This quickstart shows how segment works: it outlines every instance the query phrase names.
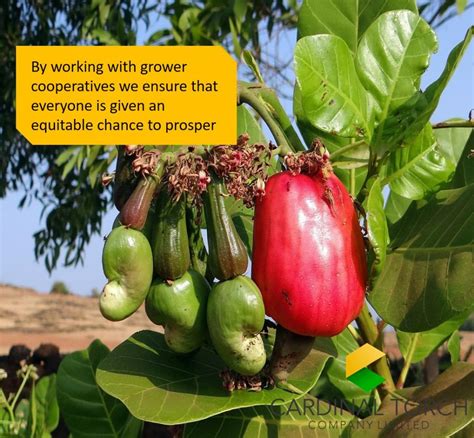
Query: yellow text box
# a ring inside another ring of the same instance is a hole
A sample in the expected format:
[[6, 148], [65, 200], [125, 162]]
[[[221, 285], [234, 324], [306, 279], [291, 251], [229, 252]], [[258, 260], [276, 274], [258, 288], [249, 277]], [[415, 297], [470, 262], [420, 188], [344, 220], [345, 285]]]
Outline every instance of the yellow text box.
[[16, 128], [34, 145], [99, 145], [130, 144], [153, 145], [234, 144], [237, 127], [237, 64], [222, 47], [191, 46], [163, 47], [139, 46], [86, 47], [82, 46], [18, 46], [16, 53]]

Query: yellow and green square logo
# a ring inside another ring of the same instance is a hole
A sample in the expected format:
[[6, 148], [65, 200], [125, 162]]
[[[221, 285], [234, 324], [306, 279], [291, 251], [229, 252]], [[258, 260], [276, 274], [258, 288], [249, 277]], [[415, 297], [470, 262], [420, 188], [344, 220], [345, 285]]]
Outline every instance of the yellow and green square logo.
[[370, 392], [384, 382], [384, 378], [367, 368], [369, 365], [385, 356], [385, 353], [384, 353], [367, 343], [355, 351], [347, 355], [346, 360], [346, 378], [350, 381], [358, 386], [366, 392]]

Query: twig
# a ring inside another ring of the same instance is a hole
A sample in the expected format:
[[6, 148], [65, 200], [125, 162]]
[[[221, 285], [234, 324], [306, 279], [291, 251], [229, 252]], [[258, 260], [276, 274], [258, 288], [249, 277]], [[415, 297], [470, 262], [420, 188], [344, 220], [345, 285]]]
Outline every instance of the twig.
[[399, 389], [403, 388], [408, 372], [410, 368], [413, 357], [414, 351], [415, 351], [419, 335], [419, 333], [415, 333], [410, 342], [408, 351], [404, 363], [401, 373], [397, 382], [396, 387]]
[[474, 121], [472, 120], [462, 120], [464, 121], [450, 122], [442, 122], [431, 125], [433, 129], [450, 128], [463, 128], [465, 127], [470, 128], [474, 128]]
[[360, 335], [354, 327], [350, 324], [347, 327], [348, 330], [358, 344], [361, 346], [364, 344], [364, 341]]
[[344, 155], [345, 153], [362, 145], [366, 143], [365, 140], [359, 140], [359, 141], [351, 143], [331, 153], [331, 159], [333, 160], [337, 157]]
[[292, 151], [292, 149], [281, 126], [276, 121], [274, 117], [272, 116], [262, 100], [258, 96], [250, 87], [242, 86], [240, 83], [238, 88], [239, 94], [239, 104], [244, 103], [248, 104], [255, 110], [268, 126], [278, 146], [281, 147], [282, 154], [288, 153]]

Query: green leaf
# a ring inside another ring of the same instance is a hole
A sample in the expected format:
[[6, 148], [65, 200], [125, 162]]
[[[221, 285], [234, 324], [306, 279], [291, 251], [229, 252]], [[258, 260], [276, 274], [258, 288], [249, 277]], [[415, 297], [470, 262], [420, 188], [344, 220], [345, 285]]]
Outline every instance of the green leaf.
[[[431, 54], [437, 50], [437, 43], [436, 36], [427, 23], [416, 14], [407, 10], [385, 12], [372, 24], [362, 38], [357, 50], [356, 67], [360, 80], [370, 95], [377, 123], [383, 122], [389, 115], [418, 91], [421, 76], [428, 66]], [[376, 142], [383, 137], [383, 124], [376, 132]], [[376, 144], [376, 149], [384, 153], [384, 144]]]
[[[15, 418], [19, 423], [19, 428], [20, 434], [25, 433], [28, 426], [28, 423], [30, 411], [30, 403], [28, 399], [23, 399], [19, 401], [15, 410]], [[57, 408], [58, 416], [59, 414], [59, 408]], [[1, 413], [0, 415], [0, 423], [1, 421]], [[56, 404], [57, 407], [57, 401]], [[0, 429], [1, 432], [1, 426]]]
[[[348, 436], [356, 438], [388, 437], [393, 438], [412, 438], [428, 436], [433, 437], [447, 437], [469, 425], [474, 415], [474, 403], [472, 393], [474, 385], [474, 365], [460, 362], [451, 367], [440, 375], [430, 384], [412, 391], [407, 395], [408, 401], [391, 394], [384, 399], [380, 410], [374, 415], [361, 420], [356, 420], [360, 425], [354, 424], [348, 428], [351, 432]], [[420, 429], [424, 423], [424, 430]]]
[[261, 125], [257, 121], [252, 113], [248, 108], [243, 105], [237, 106], [237, 136], [247, 133], [249, 136], [249, 144], [260, 143], [266, 143], [266, 140], [262, 130]]
[[73, 169], [76, 163], [77, 159], [77, 155], [73, 155], [67, 162], [63, 168], [63, 171], [60, 178], [64, 180], [67, 176]]
[[414, 13], [418, 13], [415, 0], [361, 0], [357, 1], [339, 0], [305, 0], [302, 5], [299, 15], [298, 28], [298, 35], [301, 37], [319, 34], [329, 34], [337, 36], [343, 39], [354, 54], [356, 52], [358, 42], [366, 30], [375, 19], [383, 13], [391, 10], [406, 9], [410, 10]]
[[36, 383], [32, 392], [32, 397], [35, 400], [30, 400], [29, 407], [29, 411], [27, 429], [29, 436], [42, 438], [51, 437], [51, 433], [55, 430], [59, 422], [59, 409], [56, 397], [56, 374], [43, 377]]
[[387, 162], [382, 171], [383, 177], [382, 184], [389, 184], [392, 191], [405, 198], [415, 200], [423, 199], [436, 190], [453, 175], [456, 167], [456, 162], [452, 162], [442, 153], [434, 135], [431, 125], [427, 124], [418, 137], [410, 144], [398, 149], [390, 154]]
[[236, 22], [239, 32], [242, 24], [245, 18], [246, 13], [248, 4], [246, 0], [235, 0], [233, 7], [233, 11], [236, 19]]
[[250, 69], [253, 73], [257, 81], [263, 84], [264, 80], [259, 68], [258, 64], [250, 50], [245, 49], [242, 53], [242, 57], [245, 63]]
[[388, 232], [388, 228], [384, 210], [384, 200], [380, 180], [378, 177], [373, 179], [368, 183], [369, 192], [364, 205], [366, 213], [368, 238], [371, 246], [370, 258], [369, 256], [371, 277], [372, 281], [381, 273], [385, 264], [387, 247], [390, 240]]
[[346, 378], [345, 369], [345, 361], [347, 354], [351, 353], [360, 348], [358, 344], [350, 333], [347, 328], [340, 334], [331, 338], [317, 338], [315, 344], [315, 348], [321, 348], [325, 351], [329, 351], [336, 357], [327, 363], [322, 375], [318, 380], [314, 388], [311, 389], [310, 394], [318, 398], [334, 403], [340, 403], [342, 399], [346, 405], [351, 407], [351, 412], [358, 414], [369, 412], [374, 401], [370, 394], [364, 391]]
[[458, 330], [455, 330], [449, 338], [447, 343], [447, 347], [451, 357], [451, 363], [453, 364], [459, 362], [460, 358], [460, 335]]
[[469, 45], [472, 38], [474, 27], [471, 27], [467, 32], [465, 38], [451, 52], [448, 58], [445, 68], [439, 78], [429, 86], [423, 93], [419, 92], [387, 118], [383, 128], [385, 141], [388, 149], [392, 148], [400, 144], [406, 139], [412, 139], [418, 136], [430, 119], [438, 104], [439, 100], [451, 77], [459, 64]]
[[225, 436], [231, 438], [266, 438], [270, 437], [289, 438], [297, 436], [306, 437], [321, 437], [323, 433], [325, 437], [341, 437], [346, 428], [354, 417], [348, 412], [341, 409], [336, 410], [329, 404], [307, 394], [303, 397], [284, 405], [260, 406], [244, 409], [233, 410], [206, 420], [185, 425], [184, 438], [198, 438], [207, 437], [211, 438]]
[[465, 9], [467, 5], [467, 0], [456, 0], [457, 11], [459, 15], [460, 14], [465, 10]]
[[96, 39], [101, 43], [105, 45], [116, 46], [120, 45], [119, 41], [113, 37], [113, 35], [105, 29], [101, 29], [97, 28], [92, 31], [90, 35], [92, 39]]
[[329, 133], [345, 137], [370, 137], [372, 130], [368, 115], [368, 104], [366, 94], [357, 75], [351, 54], [345, 42], [338, 37], [330, 35], [318, 35], [301, 38], [298, 42], [295, 51], [295, 71], [297, 84], [301, 92], [301, 107], [304, 113], [304, 117], [312, 126]]
[[[109, 394], [123, 401], [134, 416], [144, 420], [168, 425], [192, 422], [205, 419], [224, 412], [239, 408], [269, 404], [278, 398], [277, 405], [282, 404], [300, 396], [278, 388], [258, 392], [246, 391], [235, 391], [229, 394], [224, 390], [219, 373], [227, 367], [210, 347], [204, 346], [192, 356], [182, 357], [170, 351], [167, 347], [162, 334], [150, 331], [142, 331], [133, 335], [110, 353], [97, 369], [97, 381], [101, 388]], [[290, 376], [289, 382], [304, 393], [314, 385], [322, 371], [326, 362], [330, 357], [328, 353], [313, 349], [304, 361], [297, 366]]]
[[[416, 363], [421, 361], [438, 348], [455, 331], [460, 327], [469, 315], [470, 311], [466, 313], [463, 313], [449, 320], [430, 330], [418, 333], [407, 333], [397, 329], [397, 335], [399, 347], [403, 357], [407, 357], [408, 351], [412, 345], [414, 350], [412, 358], [412, 363]], [[417, 342], [413, 347], [412, 342]]]
[[179, 17], [177, 25], [182, 32], [186, 32], [192, 29], [192, 27], [197, 25], [198, 21], [198, 17], [201, 9], [194, 7], [190, 7], [185, 9]]
[[95, 374], [99, 363], [108, 355], [109, 349], [97, 339], [87, 349], [69, 354], [62, 361], [57, 374], [57, 396], [62, 415], [69, 429], [76, 438], [96, 436], [130, 438], [138, 437], [142, 423], [132, 416], [130, 414], [122, 403], [106, 394], [97, 386]]
[[72, 158], [72, 156], [76, 154], [78, 151], [78, 149], [74, 147], [70, 146], [71, 147], [66, 147], [66, 149], [59, 155], [55, 161], [55, 164], [59, 166], [63, 165], [67, 161]]
[[472, 213], [474, 206], [474, 184], [462, 188], [440, 191], [428, 202], [412, 204], [402, 219], [393, 226], [392, 239], [385, 266], [375, 285], [373, 292], [369, 296], [369, 300], [379, 315], [389, 324], [404, 331], [413, 332], [429, 330], [471, 308], [473, 304], [472, 295], [472, 284], [474, 284], [474, 271], [472, 267], [472, 231], [474, 227], [474, 217]]
[[236, 54], [237, 58], [240, 58], [242, 50], [241, 44], [240, 44], [238, 31], [235, 26], [233, 20], [229, 16], [229, 28], [230, 28], [234, 52]]
[[438, 79], [430, 85], [427, 88], [424, 93], [427, 104], [422, 113], [418, 122], [420, 125], [423, 121], [428, 122], [432, 114], [437, 106], [442, 93], [446, 87], [449, 81], [460, 62], [471, 41], [474, 30], [474, 26], [471, 26], [466, 33], [464, 40], [462, 41], [450, 52], [445, 68]]
[[389, 223], [392, 224], [396, 223], [397, 221], [401, 219], [413, 201], [409, 199], [403, 197], [392, 191], [391, 191], [388, 197], [385, 207], [385, 211], [386, 217]]

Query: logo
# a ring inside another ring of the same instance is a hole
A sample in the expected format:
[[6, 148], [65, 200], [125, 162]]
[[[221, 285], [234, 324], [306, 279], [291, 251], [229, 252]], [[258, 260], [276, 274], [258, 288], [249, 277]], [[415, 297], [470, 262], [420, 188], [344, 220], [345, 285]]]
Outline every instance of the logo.
[[367, 343], [346, 356], [346, 378], [350, 381], [358, 386], [366, 392], [370, 392], [384, 382], [384, 378], [367, 368], [369, 365], [385, 356], [386, 354]]

